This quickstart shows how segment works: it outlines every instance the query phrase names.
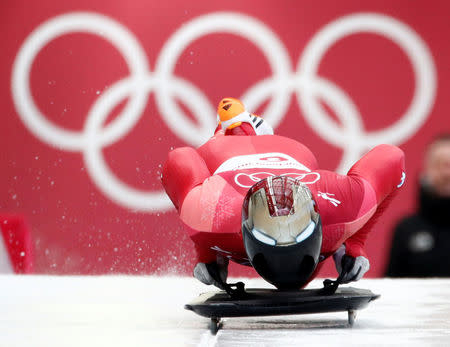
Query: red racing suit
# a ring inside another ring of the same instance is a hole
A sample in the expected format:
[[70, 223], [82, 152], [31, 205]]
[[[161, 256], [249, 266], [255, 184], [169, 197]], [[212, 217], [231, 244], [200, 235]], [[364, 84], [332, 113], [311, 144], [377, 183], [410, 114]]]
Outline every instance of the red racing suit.
[[322, 222], [323, 237], [320, 260], [323, 260], [334, 253], [344, 243], [346, 247], [346, 254], [355, 257], [362, 255], [367, 257], [364, 251], [365, 241], [374, 221], [397, 188], [402, 186], [405, 178], [404, 167], [404, 154], [398, 147], [387, 145], [379, 145], [366, 154], [352, 166], [346, 175], [319, 169], [316, 158], [306, 146], [289, 138], [275, 135], [251, 136], [226, 136], [219, 132], [203, 145], [196, 149], [189, 147], [178, 148], [170, 152], [163, 169], [162, 182], [168, 195], [178, 211], [179, 215], [196, 247], [199, 262], [215, 262], [218, 253], [240, 264], [250, 265], [244, 248], [241, 230], [242, 203], [249, 188], [258, 181], [269, 176], [288, 175], [308, 185], [316, 201]]

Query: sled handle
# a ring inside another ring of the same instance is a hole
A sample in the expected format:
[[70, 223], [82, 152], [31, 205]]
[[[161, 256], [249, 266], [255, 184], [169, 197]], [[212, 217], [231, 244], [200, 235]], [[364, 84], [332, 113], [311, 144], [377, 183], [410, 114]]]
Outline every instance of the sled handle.
[[326, 279], [323, 282], [324, 287], [322, 289], [322, 293], [326, 295], [331, 295], [335, 293], [338, 287], [342, 282], [343, 278], [350, 272], [354, 265], [355, 260], [354, 259], [355, 258], [345, 258], [345, 261], [342, 262], [342, 269], [340, 274], [336, 280]]
[[[231, 297], [234, 299], [239, 299], [244, 298], [247, 294], [245, 290], [245, 284], [242, 282], [238, 282], [236, 283], [224, 283], [224, 288], [223, 288], [227, 293]], [[232, 288], [235, 287], [235, 289]]]

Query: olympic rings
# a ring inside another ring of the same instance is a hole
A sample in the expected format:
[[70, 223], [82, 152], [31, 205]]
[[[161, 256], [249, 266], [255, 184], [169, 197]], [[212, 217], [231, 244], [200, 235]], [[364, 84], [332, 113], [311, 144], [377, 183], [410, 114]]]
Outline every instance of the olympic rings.
[[[234, 178], [235, 183], [239, 186], [244, 188], [248, 188], [252, 187], [255, 183], [261, 181], [259, 180], [265, 179], [269, 177], [275, 177], [276, 175], [272, 173], [262, 171], [264, 172], [256, 172], [248, 174], [241, 172], [236, 174]], [[307, 172], [299, 174], [298, 172], [294, 172], [290, 173], [285, 173], [280, 176], [288, 176], [293, 178], [302, 183], [307, 185], [316, 183], [320, 178], [320, 174], [316, 172]]]
[[[30, 34], [21, 47], [14, 62], [12, 78], [12, 96], [19, 116], [27, 128], [42, 141], [65, 151], [81, 151], [89, 174], [102, 192], [118, 204], [134, 210], [153, 212], [168, 210], [172, 205], [163, 192], [141, 192], [123, 183], [108, 168], [102, 155], [102, 148], [116, 142], [133, 128], [141, 116], [146, 105], [149, 93], [154, 91], [160, 115], [172, 131], [188, 144], [196, 146], [208, 139], [215, 125], [214, 108], [206, 97], [195, 85], [174, 75], [174, 68], [179, 57], [190, 43], [207, 34], [222, 32], [238, 35], [254, 43], [266, 58], [272, 71], [271, 77], [258, 82], [247, 90], [242, 98], [249, 109], [255, 109], [270, 97], [270, 101], [264, 112], [265, 119], [275, 128], [280, 124], [288, 108], [291, 94], [295, 93], [306, 120], [315, 132], [327, 142], [343, 149], [343, 155], [338, 171], [348, 168], [359, 156], [363, 150], [382, 142], [397, 144], [404, 142], [418, 130], [425, 121], [433, 105], [436, 92], [436, 73], [433, 59], [428, 48], [416, 32], [405, 24], [391, 17], [373, 13], [359, 13], [342, 17], [328, 24], [313, 37], [306, 47], [294, 71], [288, 52], [276, 34], [263, 23], [255, 18], [232, 12], [218, 12], [200, 16], [186, 23], [171, 36], [163, 47], [155, 65], [155, 72], [150, 70], [144, 50], [131, 32], [121, 24], [103, 15], [87, 12], [74, 12], [52, 18], [40, 25]], [[102, 36], [121, 52], [130, 70], [130, 76], [117, 82], [100, 95], [88, 113], [83, 130], [79, 133], [51, 124], [34, 103], [29, 84], [31, 67], [35, 58], [42, 48], [55, 38], [74, 32], [82, 32]], [[411, 103], [401, 118], [388, 128], [372, 132], [365, 131], [362, 117], [349, 95], [328, 80], [317, 75], [318, 65], [329, 47], [344, 37], [358, 32], [368, 32], [384, 36], [398, 45], [411, 61], [415, 77], [416, 87]], [[192, 112], [198, 122], [190, 121], [175, 101], [175, 97], [188, 104], [197, 104], [204, 112], [200, 113]], [[104, 122], [113, 108], [127, 97], [129, 102], [111, 124], [104, 126]], [[323, 100], [334, 110], [342, 126], [338, 128], [327, 116], [317, 100]]]

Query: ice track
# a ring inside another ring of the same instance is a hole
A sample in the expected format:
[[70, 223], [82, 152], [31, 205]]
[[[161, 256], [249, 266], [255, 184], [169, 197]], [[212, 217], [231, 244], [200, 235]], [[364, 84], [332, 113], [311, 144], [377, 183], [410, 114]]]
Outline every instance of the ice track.
[[[183, 306], [200, 293], [212, 289], [197, 282], [191, 278], [111, 276], [91, 277], [69, 277], [1, 275], [0, 280], [0, 346], [128, 346], [259, 346], [369, 346], [392, 345], [425, 346], [450, 346], [450, 279], [408, 280], [374, 279], [363, 280], [352, 286], [369, 289], [376, 293], [381, 294], [381, 298], [373, 302], [365, 309], [359, 311], [353, 328], [347, 328], [347, 316], [346, 312], [326, 314], [254, 318], [229, 318], [224, 320], [224, 327], [213, 337], [207, 329], [208, 320], [185, 310]], [[248, 287], [267, 287], [262, 280], [245, 280]], [[310, 287], [320, 287], [322, 282], [316, 281]]]

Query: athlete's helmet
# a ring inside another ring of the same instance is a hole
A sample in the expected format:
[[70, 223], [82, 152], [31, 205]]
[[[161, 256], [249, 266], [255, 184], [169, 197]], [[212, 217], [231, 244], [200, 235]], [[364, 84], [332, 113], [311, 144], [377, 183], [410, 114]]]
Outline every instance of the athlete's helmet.
[[220, 101], [217, 110], [218, 117], [220, 122], [225, 122], [242, 113], [245, 112], [245, 108], [243, 104], [240, 100], [233, 98], [225, 98]]
[[322, 231], [321, 220], [316, 208], [316, 204], [308, 187], [295, 179], [287, 176], [276, 176], [261, 180], [250, 188], [243, 203], [242, 222], [242, 230], [245, 249], [251, 263], [257, 272], [267, 281], [273, 284], [279, 289], [297, 289], [305, 285], [316, 268], [319, 258], [322, 241]]

